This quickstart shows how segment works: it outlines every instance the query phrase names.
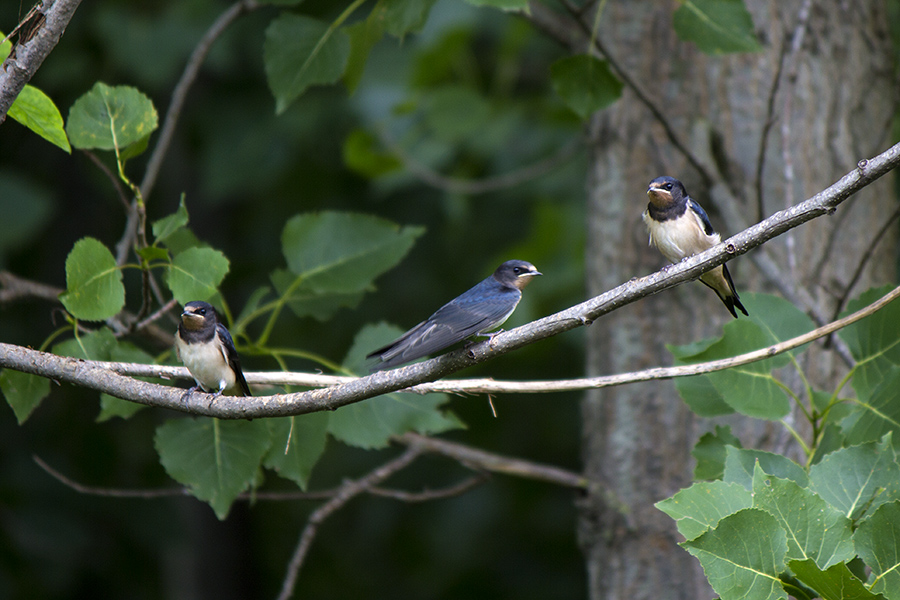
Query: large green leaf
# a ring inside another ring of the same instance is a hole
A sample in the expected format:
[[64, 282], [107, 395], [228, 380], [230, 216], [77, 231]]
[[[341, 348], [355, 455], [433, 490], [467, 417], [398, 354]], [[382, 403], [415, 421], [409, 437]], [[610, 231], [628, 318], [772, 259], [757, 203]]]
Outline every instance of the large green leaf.
[[844, 563], [836, 564], [824, 571], [818, 567], [812, 559], [801, 561], [793, 560], [788, 563], [790, 568], [802, 583], [816, 591], [823, 600], [885, 600], [881, 594], [875, 594], [868, 590], [862, 581], [855, 577]]
[[175, 298], [182, 304], [197, 300], [204, 301], [208, 300], [216, 294], [219, 285], [229, 271], [229, 260], [220, 252], [210, 248], [190, 248], [176, 255], [168, 272], [167, 283]]
[[860, 557], [871, 570], [874, 577], [870, 588], [873, 592], [881, 593], [889, 600], [900, 600], [900, 502], [895, 501], [883, 504], [867, 519], [861, 523], [853, 538], [856, 546], [856, 550]]
[[283, 251], [289, 268], [294, 274], [303, 279], [310, 289], [320, 293], [355, 293], [367, 290], [374, 279], [397, 264], [407, 253], [416, 238], [425, 231], [420, 227], [401, 227], [387, 220], [367, 215], [326, 211], [328, 212], [300, 214], [290, 219], [286, 224], [282, 234]]
[[748, 600], [753, 599], [786, 600], [787, 596], [778, 577], [784, 569], [787, 546], [785, 532], [771, 515], [759, 509], [749, 508], [737, 512], [722, 519], [715, 528], [694, 539], [680, 544], [698, 558], [711, 585], [723, 600]]
[[673, 14], [673, 23], [676, 33], [682, 40], [694, 42], [701, 51], [708, 54], [718, 54], [736, 52], [755, 52], [762, 49], [755, 35], [753, 21], [742, 0], [682, 0], [682, 5]]
[[726, 456], [726, 446], [741, 448], [740, 440], [731, 433], [730, 426], [721, 426], [717, 425], [714, 432], [707, 432], [701, 436], [691, 453], [697, 461], [694, 473], [694, 480], [704, 480], [719, 479], [723, 478]]
[[[428, 434], [441, 432], [461, 427], [462, 423], [452, 413], [441, 411], [440, 407], [448, 401], [447, 395], [436, 393], [422, 395], [406, 393], [394, 393], [376, 397], [339, 408], [331, 414], [328, 430], [336, 438], [350, 445], [365, 448], [377, 448], [386, 446], [392, 436], [411, 431]], [[344, 361], [344, 367], [352, 372], [365, 373], [367, 363], [366, 354], [398, 337], [403, 332], [396, 327], [380, 324], [367, 326], [357, 334], [353, 345]]]
[[344, 72], [350, 51], [350, 39], [344, 30], [334, 28], [327, 23], [309, 17], [285, 12], [273, 20], [266, 31], [264, 47], [264, 60], [268, 84], [276, 100], [276, 112], [280, 114], [310, 86], [320, 84], [330, 84], [336, 82]]
[[67, 290], [60, 295], [60, 300], [68, 311], [78, 319], [92, 321], [101, 321], [116, 315], [125, 305], [125, 290], [122, 280], [122, 272], [117, 266], [115, 258], [106, 246], [94, 238], [86, 237], [76, 243], [66, 259], [66, 268]]
[[380, 0], [374, 11], [383, 6], [385, 10], [383, 16], [378, 17], [383, 19], [388, 33], [402, 40], [407, 33], [413, 33], [421, 31], [436, 0]]
[[356, 306], [364, 295], [363, 291], [345, 293], [330, 292], [318, 289], [314, 284], [285, 269], [277, 269], [270, 274], [270, 278], [277, 293], [298, 317], [310, 316], [321, 321], [327, 321], [341, 308], [352, 308]]
[[696, 483], [689, 488], [680, 491], [670, 498], [657, 502], [654, 506], [676, 520], [679, 532], [688, 540], [694, 539], [716, 525], [721, 519], [742, 509], [749, 508], [753, 505], [752, 494], [741, 485], [719, 481]]
[[820, 568], [825, 569], [832, 565], [851, 560], [855, 555], [852, 539], [851, 521], [840, 512], [808, 489], [801, 487], [792, 481], [768, 475], [756, 464], [753, 483], [753, 506], [771, 513], [787, 533], [788, 551], [787, 560], [800, 560], [813, 559]]
[[858, 520], [865, 514], [871, 514], [879, 505], [900, 499], [900, 466], [897, 462], [891, 443], [891, 435], [887, 434], [883, 440], [844, 448], [827, 455], [820, 462], [810, 468], [811, 489], [850, 519]]
[[155, 445], [163, 467], [172, 478], [188, 487], [194, 496], [209, 503], [220, 520], [224, 519], [237, 496], [251, 485], [271, 444], [269, 428], [264, 420], [248, 421], [224, 421], [208, 418], [186, 418], [170, 420], [158, 427], [155, 438]]
[[900, 367], [896, 366], [885, 373], [883, 381], [873, 390], [868, 401], [862, 400], [857, 405], [860, 409], [860, 414], [856, 415], [851, 425], [846, 432], [846, 442], [850, 445], [879, 440], [887, 433], [891, 432], [895, 445], [900, 444]]
[[66, 130], [73, 146], [79, 149], [123, 150], [128, 146], [144, 139], [157, 128], [158, 122], [157, 112], [151, 100], [135, 88], [127, 86], [110, 87], [101, 82], [97, 82], [92, 89], [77, 100], [70, 109]]
[[612, 104], [621, 96], [623, 85], [613, 73], [607, 62], [589, 55], [577, 55], [557, 60], [550, 68], [551, 80], [555, 91], [572, 111], [585, 120], [589, 118], [591, 114]]
[[375, 46], [383, 37], [385, 30], [385, 24], [383, 16], [386, 10], [380, 1], [372, 11], [367, 19], [345, 27], [343, 29], [349, 39], [349, 49], [346, 67], [344, 71], [343, 80], [345, 86], [351, 95], [355, 92], [363, 75], [370, 53]]
[[8, 111], [9, 116], [48, 141], [71, 154], [71, 148], [63, 124], [63, 120], [59, 110], [50, 98], [40, 90], [30, 85], [26, 85], [22, 90]]
[[111, 359], [112, 353], [118, 342], [110, 329], [103, 327], [86, 335], [81, 335], [61, 342], [53, 346], [53, 353], [59, 355], [94, 361], [106, 361]]
[[328, 422], [330, 415], [326, 411], [299, 416], [270, 419], [266, 420], [271, 432], [272, 444], [264, 459], [265, 466], [276, 471], [280, 475], [295, 482], [305, 491], [314, 466], [324, 451], [326, 443]]
[[488, 99], [474, 89], [461, 85], [444, 85], [430, 91], [425, 104], [425, 121], [430, 129], [439, 140], [452, 144], [459, 144], [482, 133], [496, 117]]
[[5, 368], [0, 374], [0, 389], [8, 403], [13, 410], [17, 420], [20, 425], [24, 423], [45, 397], [49, 395], [50, 389], [50, 381], [46, 378]]
[[793, 481], [802, 487], [807, 487], [809, 478], [803, 468], [785, 456], [758, 450], [737, 448], [727, 445], [723, 481], [739, 483], [749, 490], [753, 490], [753, 478], [757, 463], [765, 473]]
[[[687, 353], [697, 346], [673, 347], [669, 350], [685, 365], [735, 356], [787, 340], [812, 330], [814, 326], [809, 317], [785, 300], [771, 295], [746, 293], [743, 300], [751, 315], [749, 319], [734, 320], [725, 325], [722, 337], [701, 351], [691, 355]], [[770, 372], [789, 363], [791, 355], [804, 351], [805, 346], [790, 352], [757, 362], [696, 377], [707, 378], [719, 395], [714, 395], [706, 388], [697, 384], [691, 387], [679, 383], [679, 392], [708, 394], [710, 398], [700, 401], [700, 406], [706, 407], [711, 414], [715, 413], [720, 400], [745, 415], [772, 420], [783, 418], [790, 410], [789, 398]], [[698, 400], [686, 397], [686, 402], [693, 406]]]
[[[853, 374], [852, 385], [861, 401], [868, 401], [874, 391], [894, 367], [900, 366], [900, 302], [894, 301], [875, 313], [839, 331], [840, 337], [845, 340], [857, 363]], [[893, 285], [868, 290], [855, 299], [848, 303], [844, 316], [865, 307], [892, 290]]]

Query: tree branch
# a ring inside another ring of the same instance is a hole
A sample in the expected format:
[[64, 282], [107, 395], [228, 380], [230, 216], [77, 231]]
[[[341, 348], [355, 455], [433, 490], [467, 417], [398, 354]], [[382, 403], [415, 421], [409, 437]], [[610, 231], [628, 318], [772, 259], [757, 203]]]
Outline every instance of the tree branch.
[[45, 20], [38, 27], [37, 32], [24, 42], [16, 45], [0, 69], [0, 125], [4, 122], [10, 108], [24, 87], [29, 82], [43, 62], [59, 41], [81, 0], [44, 0], [42, 11]]
[[[736, 356], [718, 360], [672, 367], [659, 367], [621, 374], [560, 380], [502, 381], [491, 378], [461, 379], [447, 379], [425, 383], [397, 391], [411, 393], [493, 394], [544, 393], [574, 391], [610, 387], [646, 381], [667, 379], [705, 374], [751, 363], [783, 353], [829, 335], [876, 312], [900, 296], [900, 286], [871, 304], [848, 316], [788, 340]], [[245, 377], [250, 384], [270, 386], [296, 386], [314, 388], [324, 388], [357, 381], [358, 377], [296, 372], [246, 372]], [[189, 380], [193, 379], [184, 367], [130, 363], [98, 362], [90, 364], [130, 377], [150, 377]]]
[[388, 371], [383, 371], [327, 388], [289, 394], [245, 398], [219, 397], [197, 392], [182, 401], [183, 390], [134, 380], [82, 360], [48, 354], [8, 344], [0, 344], [0, 366], [82, 386], [135, 402], [224, 419], [255, 418], [296, 415], [332, 409], [369, 398], [442, 378], [461, 369], [496, 357], [535, 342], [591, 323], [598, 318], [621, 307], [694, 278], [734, 256], [742, 254], [794, 227], [820, 216], [831, 213], [847, 198], [900, 164], [900, 143], [873, 158], [860, 161], [858, 167], [825, 190], [787, 210], [781, 211], [710, 249], [659, 272], [632, 280], [585, 302], [515, 329], [497, 334], [492, 339], [419, 363]]
[[278, 600], [288, 600], [293, 594], [299, 572], [304, 560], [322, 522], [356, 496], [369, 490], [389, 477], [407, 466], [420, 455], [422, 451], [416, 448], [410, 447], [400, 456], [379, 467], [360, 479], [344, 483], [333, 498], [314, 511], [309, 518], [306, 526], [303, 530], [294, 553], [289, 563], [281, 591], [278, 596]]

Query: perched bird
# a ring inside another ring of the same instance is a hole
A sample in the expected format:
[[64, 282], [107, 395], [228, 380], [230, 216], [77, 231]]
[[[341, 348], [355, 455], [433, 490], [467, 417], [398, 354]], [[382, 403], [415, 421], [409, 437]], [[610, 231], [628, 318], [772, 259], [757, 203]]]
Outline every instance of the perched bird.
[[522, 297], [522, 290], [534, 276], [541, 275], [532, 264], [519, 260], [510, 260], [499, 266], [492, 275], [439, 309], [425, 321], [415, 326], [393, 342], [369, 354], [367, 358], [377, 357], [381, 360], [370, 369], [374, 371], [392, 368], [444, 349], [474, 334], [482, 335], [504, 323], [514, 310]]
[[[704, 209], [689, 196], [681, 182], [673, 177], [663, 176], [652, 180], [647, 191], [650, 201], [642, 218], [649, 231], [650, 244], [656, 246], [666, 259], [674, 263], [706, 250], [720, 242], [720, 236], [714, 230]], [[737, 318], [736, 308], [748, 315], [740, 300], [727, 267], [722, 264], [700, 275], [700, 281], [715, 291], [732, 315]]]
[[219, 322], [215, 308], [206, 302], [194, 301], [186, 303], [175, 338], [175, 348], [178, 356], [198, 384], [187, 391], [186, 396], [200, 388], [207, 392], [212, 392], [218, 395], [227, 390], [234, 390], [245, 396], [252, 395], [242, 372], [239, 359], [231, 335], [223, 324]]

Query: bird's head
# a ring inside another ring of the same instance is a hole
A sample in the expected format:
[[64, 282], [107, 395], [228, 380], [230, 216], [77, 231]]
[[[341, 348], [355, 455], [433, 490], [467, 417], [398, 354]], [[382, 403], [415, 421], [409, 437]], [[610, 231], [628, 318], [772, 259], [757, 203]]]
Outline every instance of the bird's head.
[[492, 276], [502, 283], [508, 284], [520, 289], [524, 288], [535, 276], [542, 275], [531, 263], [519, 260], [510, 260], [499, 266]]
[[183, 326], [190, 331], [197, 331], [210, 326], [215, 326], [217, 319], [217, 315], [214, 307], [208, 303], [200, 301], [193, 301], [185, 304], [184, 309], [181, 315]]
[[672, 177], [666, 176], [661, 176], [650, 182], [647, 192], [651, 203], [658, 209], [665, 209], [683, 202], [687, 195], [683, 184], [678, 180]]

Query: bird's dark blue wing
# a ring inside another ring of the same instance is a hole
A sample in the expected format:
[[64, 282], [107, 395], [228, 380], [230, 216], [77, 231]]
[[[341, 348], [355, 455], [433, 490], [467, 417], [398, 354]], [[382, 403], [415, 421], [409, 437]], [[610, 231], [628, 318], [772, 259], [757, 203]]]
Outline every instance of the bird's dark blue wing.
[[216, 334], [224, 349], [228, 364], [234, 373], [236, 382], [238, 386], [245, 396], [252, 396], [251, 392], [243, 374], [238, 354], [234, 346], [233, 339], [225, 326], [221, 323], [217, 323], [216, 330]]
[[687, 202], [689, 207], [698, 217], [702, 223], [706, 235], [713, 235], [715, 232], [707, 214], [703, 208], [697, 203], [689, 198]]
[[497, 327], [513, 312], [521, 297], [521, 292], [517, 289], [504, 286], [489, 278], [442, 307], [428, 319], [407, 332], [391, 344], [374, 352], [368, 356], [380, 356], [381, 362], [373, 368], [377, 369], [390, 368], [437, 352], [471, 336]]

